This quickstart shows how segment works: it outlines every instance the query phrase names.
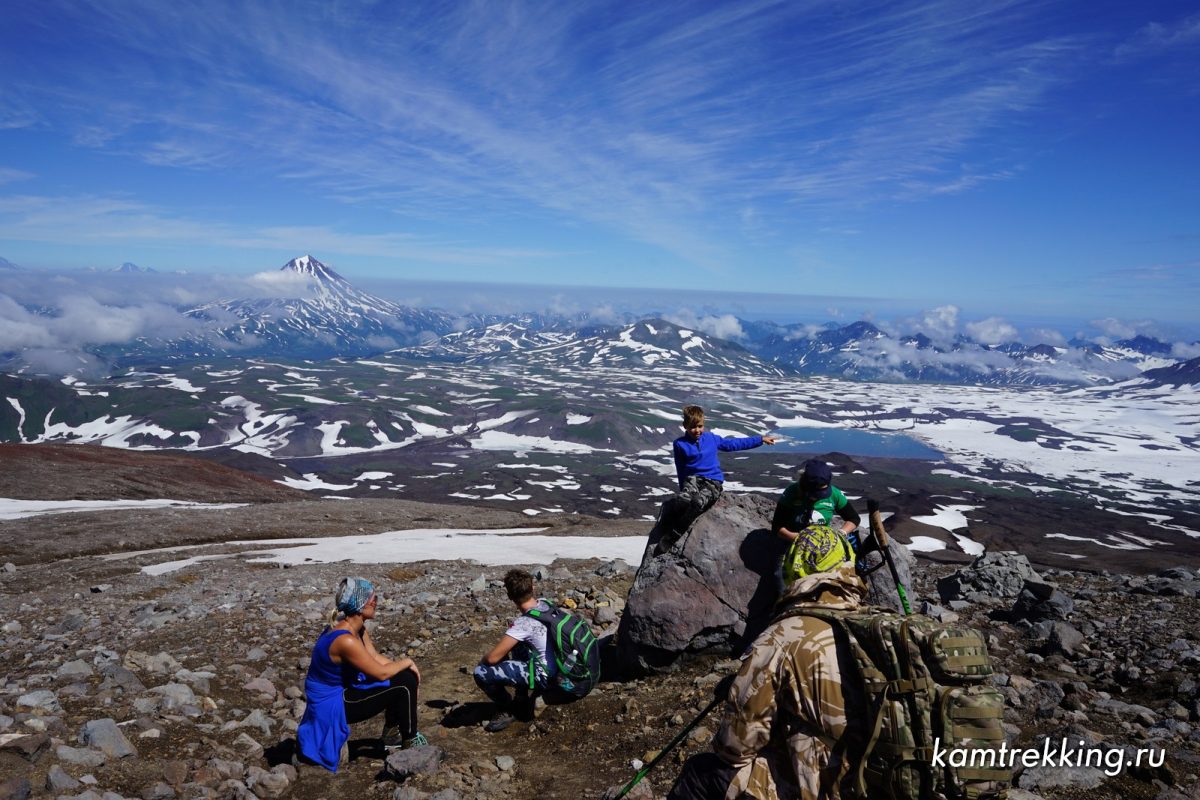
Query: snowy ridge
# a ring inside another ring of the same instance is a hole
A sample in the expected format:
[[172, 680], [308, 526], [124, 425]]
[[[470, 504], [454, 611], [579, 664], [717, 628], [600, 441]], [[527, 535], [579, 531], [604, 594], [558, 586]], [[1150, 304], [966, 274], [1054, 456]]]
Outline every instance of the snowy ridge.
[[1145, 370], [1169, 366], [1177, 362], [1167, 344], [1143, 335], [1106, 345], [1074, 340], [1065, 347], [1045, 344], [1026, 345], [1016, 342], [994, 345], [984, 345], [959, 334], [950, 341], [936, 342], [921, 333], [897, 338], [867, 322], [860, 321], [842, 327], [832, 326], [813, 333], [803, 326], [780, 326], [767, 323], [744, 323], [747, 334], [746, 348], [767, 360], [806, 374], [819, 374], [859, 380], [916, 381], [993, 385], [1084, 385], [1107, 384], [1129, 379]]
[[399, 351], [396, 355], [476, 364], [504, 362], [520, 363], [539, 368], [590, 367], [683, 367], [722, 373], [784, 376], [792, 371], [769, 363], [739, 346], [659, 319], [653, 319], [618, 327], [596, 327], [577, 330], [536, 330], [524, 325], [505, 323], [448, 335], [426, 346]]

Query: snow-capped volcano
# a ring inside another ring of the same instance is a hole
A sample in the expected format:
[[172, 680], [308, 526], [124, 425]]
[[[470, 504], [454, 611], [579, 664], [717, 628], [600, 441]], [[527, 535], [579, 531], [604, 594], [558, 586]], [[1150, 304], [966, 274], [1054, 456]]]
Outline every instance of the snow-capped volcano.
[[354, 292], [353, 288], [339, 273], [310, 255], [306, 255], [301, 257], [293, 259], [283, 266], [279, 271], [296, 273], [312, 279], [314, 287], [327, 292], [334, 291]]
[[186, 310], [185, 314], [200, 323], [204, 333], [168, 341], [142, 340], [143, 350], [188, 358], [227, 355], [266, 355], [299, 358], [323, 358], [367, 355], [432, 339], [451, 330], [456, 319], [446, 312], [410, 308], [358, 290], [338, 273], [309, 254], [289, 261], [280, 270], [285, 280], [279, 282], [279, 297], [241, 298], [209, 303]]

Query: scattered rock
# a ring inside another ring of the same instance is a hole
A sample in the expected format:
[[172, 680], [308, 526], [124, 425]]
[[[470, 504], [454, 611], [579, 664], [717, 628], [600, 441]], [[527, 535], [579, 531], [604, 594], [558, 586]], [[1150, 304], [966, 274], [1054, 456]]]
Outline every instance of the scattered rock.
[[85, 679], [91, 677], [94, 673], [92, 666], [81, 660], [74, 660], [61, 665], [54, 675], [61, 680], [76, 680]]
[[264, 749], [260, 743], [248, 735], [244, 731], [235, 738], [233, 745], [234, 749], [240, 754], [251, 760], [256, 760], [262, 757]]
[[50, 737], [43, 733], [21, 736], [0, 744], [0, 753], [11, 753], [30, 763], [36, 762], [50, 745]]
[[252, 766], [247, 769], [246, 776], [246, 784], [257, 797], [264, 798], [277, 798], [286, 793], [290, 787], [292, 782], [286, 774], [276, 768], [269, 771], [257, 766]]
[[388, 777], [400, 781], [417, 774], [431, 774], [436, 772], [445, 755], [442, 749], [433, 745], [401, 750], [390, 753], [386, 760], [384, 769]]
[[53, 764], [48, 771], [46, 779], [46, 789], [52, 793], [59, 794], [78, 789], [83, 785], [64, 771], [58, 764]]
[[158, 707], [165, 712], [179, 711], [189, 707], [195, 707], [197, 702], [196, 696], [191, 688], [185, 684], [177, 683], [170, 683], [148, 689], [147, 694], [158, 696]]
[[1068, 657], [1073, 657], [1086, 648], [1085, 638], [1082, 633], [1067, 622], [1054, 622], [1051, 626], [1047, 642], [1043, 650], [1045, 655], [1062, 655]]
[[44, 689], [29, 692], [18, 697], [16, 703], [18, 709], [23, 708], [30, 709], [36, 712], [45, 712], [53, 714], [61, 713], [63, 709], [53, 691]]
[[105, 763], [106, 758], [103, 753], [95, 750], [81, 749], [60, 744], [55, 751], [56, 757], [62, 762], [86, 768], [95, 768]]
[[122, 732], [113, 719], [109, 718], [103, 718], [85, 723], [79, 737], [83, 743], [104, 753], [107, 757], [118, 759], [137, 755], [137, 751]]
[[164, 782], [160, 781], [148, 787], [142, 792], [141, 797], [145, 800], [169, 800], [177, 796], [174, 789]]
[[265, 736], [270, 736], [272, 727], [274, 723], [271, 719], [266, 716], [263, 711], [259, 709], [255, 709], [242, 720], [238, 723], [238, 727], [254, 727], [262, 731]]
[[28, 800], [32, 793], [32, 786], [28, 778], [22, 777], [15, 777], [0, 783], [0, 800]]

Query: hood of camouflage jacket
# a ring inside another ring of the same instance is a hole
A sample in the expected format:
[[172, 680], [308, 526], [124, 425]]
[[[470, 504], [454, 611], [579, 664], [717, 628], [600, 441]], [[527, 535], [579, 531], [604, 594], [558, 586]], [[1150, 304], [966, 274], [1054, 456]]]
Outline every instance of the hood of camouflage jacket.
[[843, 563], [833, 570], [806, 576], [795, 581], [785, 589], [776, 606], [777, 613], [793, 606], [808, 604], [818, 605], [829, 608], [850, 609], [860, 607], [868, 593], [868, 588], [862, 579], [857, 575], [853, 563]]

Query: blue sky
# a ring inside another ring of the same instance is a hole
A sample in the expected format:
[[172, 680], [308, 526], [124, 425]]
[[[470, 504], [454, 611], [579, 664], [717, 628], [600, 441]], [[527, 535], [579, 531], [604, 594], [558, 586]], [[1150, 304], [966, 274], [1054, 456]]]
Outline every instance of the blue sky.
[[9, 3], [0, 27], [0, 256], [31, 269], [110, 267], [129, 261], [159, 269], [251, 275], [310, 252], [357, 283], [386, 279], [693, 289], [838, 296], [850, 317], [889, 304], [908, 310], [953, 304], [974, 317], [1134, 320], [1194, 324], [1200, 281], [1200, 11], [1194, 3], [1062, 2], [438, 2], [65, 2]]

